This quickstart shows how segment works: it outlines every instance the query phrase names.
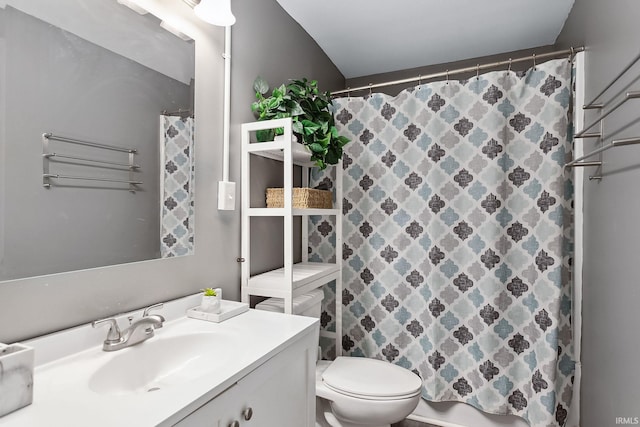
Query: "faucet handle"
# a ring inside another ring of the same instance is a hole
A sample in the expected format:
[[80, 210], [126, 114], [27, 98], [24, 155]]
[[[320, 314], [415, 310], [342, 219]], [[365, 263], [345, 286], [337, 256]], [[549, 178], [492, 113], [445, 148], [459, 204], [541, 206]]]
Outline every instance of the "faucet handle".
[[159, 303], [152, 305], [144, 309], [142, 317], [146, 317], [148, 316], [150, 311], [155, 309], [159, 309], [163, 307], [163, 303]]
[[121, 332], [118, 326], [117, 321], [113, 318], [108, 318], [99, 320], [92, 322], [92, 327], [95, 328], [104, 324], [109, 324], [110, 326], [105, 344], [114, 344], [120, 342], [122, 339]]

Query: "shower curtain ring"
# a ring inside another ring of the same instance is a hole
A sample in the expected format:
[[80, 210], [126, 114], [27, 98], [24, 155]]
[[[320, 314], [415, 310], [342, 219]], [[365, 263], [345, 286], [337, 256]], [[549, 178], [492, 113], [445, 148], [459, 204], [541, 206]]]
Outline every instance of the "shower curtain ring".
[[373, 96], [372, 95], [372, 83], [369, 83], [369, 97]]
[[533, 60], [533, 69], [535, 72], [536, 68], [536, 55], [535, 52], [532, 56]]
[[448, 86], [449, 82], [449, 71], [447, 68], [445, 72], [446, 74], [446, 83]]
[[477, 64], [476, 69], [476, 79], [479, 80], [479, 74], [480, 68], [480, 64]]
[[421, 80], [421, 74], [419, 74], [418, 81], [419, 84], [417, 85], [420, 87], [422, 83]]
[[509, 58], [508, 72], [511, 72], [512, 70], [512, 58]]
[[347, 90], [348, 100], [350, 100], [351, 96], [350, 91], [350, 87], [348, 87]]

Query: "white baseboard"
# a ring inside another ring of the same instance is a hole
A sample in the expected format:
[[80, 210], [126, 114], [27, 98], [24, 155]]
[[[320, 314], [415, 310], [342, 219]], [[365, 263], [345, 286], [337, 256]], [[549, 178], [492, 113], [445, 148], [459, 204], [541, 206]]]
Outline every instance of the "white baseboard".
[[469, 426], [464, 426], [457, 424], [450, 423], [445, 421], [437, 420], [424, 417], [412, 414], [406, 418], [413, 421], [417, 421], [419, 422], [441, 427], [467, 427]]

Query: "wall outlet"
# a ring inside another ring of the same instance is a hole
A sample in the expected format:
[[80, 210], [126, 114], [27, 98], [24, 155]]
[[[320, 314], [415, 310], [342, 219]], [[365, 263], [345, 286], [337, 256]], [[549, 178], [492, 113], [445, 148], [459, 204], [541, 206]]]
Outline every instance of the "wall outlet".
[[236, 182], [220, 181], [218, 187], [218, 210], [235, 210], [236, 190]]

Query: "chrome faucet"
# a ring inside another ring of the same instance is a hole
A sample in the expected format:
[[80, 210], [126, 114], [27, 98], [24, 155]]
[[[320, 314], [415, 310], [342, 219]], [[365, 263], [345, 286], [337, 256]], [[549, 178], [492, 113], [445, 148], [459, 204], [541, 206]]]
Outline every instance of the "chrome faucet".
[[115, 318], [109, 318], [95, 321], [91, 324], [94, 328], [108, 323], [110, 326], [107, 336], [103, 344], [103, 351], [114, 351], [134, 345], [144, 341], [154, 336], [154, 330], [162, 327], [165, 320], [163, 316], [156, 314], [148, 314], [153, 309], [162, 308], [163, 304], [162, 303], [149, 306], [144, 310], [141, 318], [132, 322], [128, 328], [122, 331], [120, 329]]

